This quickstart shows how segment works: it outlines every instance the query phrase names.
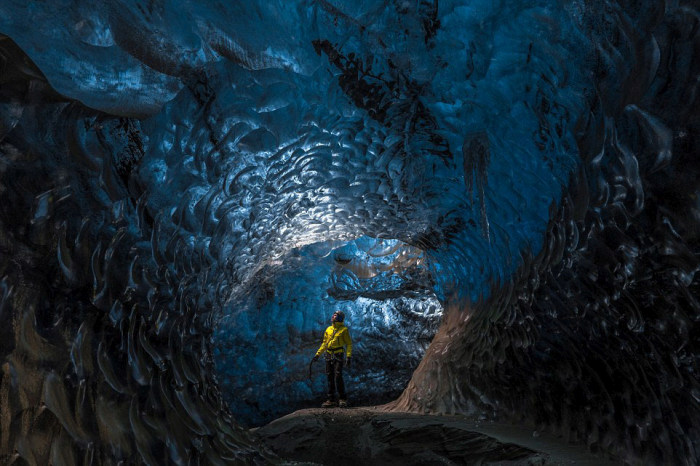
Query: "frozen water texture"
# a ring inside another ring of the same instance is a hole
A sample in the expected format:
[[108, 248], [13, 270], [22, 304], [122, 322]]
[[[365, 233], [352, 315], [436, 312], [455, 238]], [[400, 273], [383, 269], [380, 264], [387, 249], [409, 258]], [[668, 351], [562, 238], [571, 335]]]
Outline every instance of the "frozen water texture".
[[0, 351], [0, 460], [73, 465], [79, 457], [98, 462], [270, 462], [243, 425], [256, 424], [321, 397], [325, 388], [318, 368], [310, 382], [306, 368], [332, 310], [344, 308], [358, 348], [348, 384], [357, 400], [383, 402], [400, 395], [395, 406], [421, 412], [454, 412], [530, 422], [632, 463], [697, 463], [700, 413], [698, 398], [698, 188], [698, 9], [691, 2], [541, 1], [305, 1], [247, 2], [6, 2], [0, 5]]

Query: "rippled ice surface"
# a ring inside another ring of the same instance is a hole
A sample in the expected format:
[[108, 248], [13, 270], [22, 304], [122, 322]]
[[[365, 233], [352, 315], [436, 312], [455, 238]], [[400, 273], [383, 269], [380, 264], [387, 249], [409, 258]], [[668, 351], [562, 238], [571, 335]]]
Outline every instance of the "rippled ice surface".
[[210, 463], [273, 461], [244, 428], [314, 401], [324, 389], [319, 370], [309, 383], [306, 365], [334, 308], [345, 307], [357, 344], [357, 367], [349, 373], [357, 401], [379, 403], [400, 395], [396, 407], [532, 422], [631, 463], [696, 463], [699, 454], [700, 386], [698, 379], [698, 161], [698, 8], [693, 2], [553, 1], [265, 1], [226, 5], [216, 2], [9, 2], [0, 8], [0, 462], [54, 464], [139, 462]]

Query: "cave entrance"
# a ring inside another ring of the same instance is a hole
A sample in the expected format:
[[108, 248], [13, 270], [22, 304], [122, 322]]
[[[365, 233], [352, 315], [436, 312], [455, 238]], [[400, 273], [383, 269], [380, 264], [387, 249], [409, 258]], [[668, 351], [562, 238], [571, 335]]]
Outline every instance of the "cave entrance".
[[296, 409], [319, 406], [325, 397], [326, 380], [322, 361], [314, 365], [311, 380], [308, 371], [309, 361], [319, 346], [322, 334], [335, 310], [344, 309], [353, 340], [354, 366], [344, 374], [349, 397], [353, 405], [376, 405], [396, 399], [406, 386], [437, 330], [442, 316], [442, 307], [435, 293], [434, 269], [430, 260], [422, 250], [398, 240], [362, 236], [353, 240], [319, 242], [292, 249], [286, 256], [260, 268], [246, 290], [230, 302], [214, 333], [214, 353], [220, 387], [238, 422], [247, 426], [261, 425]]

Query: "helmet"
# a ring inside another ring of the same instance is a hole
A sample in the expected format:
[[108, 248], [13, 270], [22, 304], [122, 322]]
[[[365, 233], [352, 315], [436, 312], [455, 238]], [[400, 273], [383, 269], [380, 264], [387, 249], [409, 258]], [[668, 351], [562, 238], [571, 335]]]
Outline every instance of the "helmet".
[[339, 322], [343, 322], [345, 317], [345, 315], [343, 311], [339, 310], [334, 313], [335, 318], [334, 321]]

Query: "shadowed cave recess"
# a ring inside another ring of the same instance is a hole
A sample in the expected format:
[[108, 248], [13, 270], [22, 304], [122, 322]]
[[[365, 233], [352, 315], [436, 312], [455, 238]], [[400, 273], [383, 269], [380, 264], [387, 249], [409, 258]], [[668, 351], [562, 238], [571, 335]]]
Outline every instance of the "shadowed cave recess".
[[29, 2], [10, 0], [0, 3], [0, 460], [4, 464], [267, 464], [279, 461], [248, 429], [322, 400], [325, 389], [320, 363], [309, 381], [308, 366], [333, 309], [344, 309], [355, 340], [355, 366], [347, 374], [351, 402], [419, 413], [448, 413], [532, 425], [628, 464], [697, 464], [700, 459], [699, 262], [700, 8], [692, 1], [339, 1], [335, 0], [220, 2], [209, 1]]

